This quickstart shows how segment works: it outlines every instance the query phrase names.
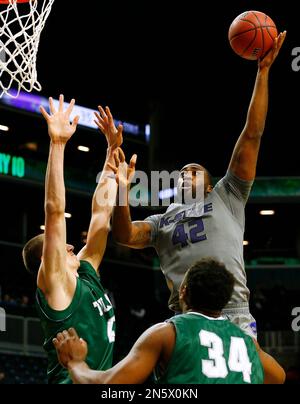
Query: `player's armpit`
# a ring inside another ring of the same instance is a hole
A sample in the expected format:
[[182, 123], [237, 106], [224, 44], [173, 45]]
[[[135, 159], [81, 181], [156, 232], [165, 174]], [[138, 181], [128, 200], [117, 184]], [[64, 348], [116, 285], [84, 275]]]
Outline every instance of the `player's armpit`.
[[43, 249], [42, 264], [39, 272], [38, 281], [38, 287], [45, 293], [51, 292], [51, 291], [56, 285], [56, 279], [62, 279], [66, 272], [66, 258], [67, 254], [66, 249], [66, 228], [64, 214], [63, 212], [60, 213], [50, 212], [46, 210], [45, 232]]
[[67, 271], [66, 231], [64, 213], [54, 213], [46, 212], [45, 235], [42, 262], [39, 272], [37, 282], [38, 288], [43, 292], [48, 304], [53, 310], [62, 311], [69, 307], [72, 301], [76, 288], [76, 280], [75, 276]]
[[73, 298], [75, 294], [77, 284], [77, 280], [75, 276], [67, 272], [63, 273], [46, 273], [42, 265], [39, 275], [38, 283], [38, 287], [43, 293], [48, 305], [52, 310], [59, 311], [64, 311], [69, 307], [72, 302]]

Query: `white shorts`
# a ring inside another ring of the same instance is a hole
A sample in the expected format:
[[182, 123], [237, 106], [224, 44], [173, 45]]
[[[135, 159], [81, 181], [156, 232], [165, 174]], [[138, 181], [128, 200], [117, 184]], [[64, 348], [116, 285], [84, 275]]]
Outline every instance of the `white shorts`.
[[257, 332], [257, 325], [256, 321], [250, 312], [248, 304], [233, 306], [229, 308], [223, 310], [223, 316], [231, 322], [237, 326], [248, 335], [256, 340], [258, 335]]

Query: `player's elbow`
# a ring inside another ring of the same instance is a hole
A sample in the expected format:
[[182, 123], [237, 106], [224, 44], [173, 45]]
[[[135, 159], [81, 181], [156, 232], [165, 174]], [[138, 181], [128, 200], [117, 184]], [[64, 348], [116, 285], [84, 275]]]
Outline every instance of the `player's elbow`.
[[277, 363], [272, 366], [272, 369], [267, 370], [267, 372], [265, 368], [265, 377], [264, 384], [269, 384], [274, 385], [279, 384], [284, 384], [286, 380], [286, 374], [283, 368]]
[[110, 224], [110, 220], [111, 216], [105, 212], [101, 211], [103, 212], [93, 213], [92, 218], [92, 226], [90, 227], [95, 227], [99, 233], [106, 235], [110, 232], [111, 229]]
[[286, 381], [286, 373], [284, 369], [282, 367], [281, 369], [281, 373], [280, 384], [284, 384]]
[[278, 365], [278, 368], [276, 374], [277, 372], [274, 383], [272, 384], [284, 384], [286, 380], [286, 373], [282, 367]]
[[246, 128], [244, 132], [244, 134], [248, 139], [252, 140], [257, 139], [261, 139], [262, 135], [263, 136], [265, 128], [265, 124], [260, 124], [259, 122], [253, 121], [249, 121], [246, 126]]
[[102, 238], [107, 237], [108, 237], [109, 234], [111, 230], [110, 223], [108, 222], [102, 222], [104, 223], [100, 223], [99, 228], [99, 234], [100, 234]]
[[122, 246], [126, 246], [130, 244], [130, 238], [123, 234], [113, 232], [113, 237], [115, 242], [118, 244]]
[[121, 245], [126, 245], [130, 243], [131, 237], [131, 232], [130, 232], [123, 228], [116, 226], [113, 223], [112, 230], [113, 237], [115, 241], [115, 242]]
[[45, 204], [45, 211], [46, 215], [64, 215], [65, 213], [65, 204], [61, 201], [53, 202], [55, 201], [47, 201]]

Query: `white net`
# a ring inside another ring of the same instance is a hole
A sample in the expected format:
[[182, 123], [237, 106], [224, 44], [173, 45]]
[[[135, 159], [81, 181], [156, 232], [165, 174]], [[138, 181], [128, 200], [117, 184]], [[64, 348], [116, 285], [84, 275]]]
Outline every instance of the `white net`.
[[53, 4], [55, 0], [31, 0], [25, 3], [19, 3], [15, 0], [9, 0], [9, 4], [0, 4], [0, 98], [5, 94], [13, 97], [17, 97], [22, 89], [28, 92], [35, 90], [41, 91], [41, 86], [37, 78], [37, 72], [36, 63], [41, 34], [51, 10]]

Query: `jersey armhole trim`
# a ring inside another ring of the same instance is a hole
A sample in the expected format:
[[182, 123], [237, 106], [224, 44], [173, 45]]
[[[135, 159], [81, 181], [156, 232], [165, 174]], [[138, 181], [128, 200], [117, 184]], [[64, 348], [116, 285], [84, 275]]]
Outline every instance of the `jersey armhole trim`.
[[160, 376], [158, 377], [157, 377], [158, 367], [156, 367], [154, 373], [157, 379], [155, 383], [159, 383], [161, 379], [165, 378], [168, 373], [169, 370], [174, 358], [176, 359], [176, 355], [177, 339], [177, 329], [176, 324], [171, 320], [173, 319], [170, 319], [165, 321], [166, 324], [171, 324], [175, 333], [175, 341], [174, 348], [169, 361], [163, 373], [158, 375]]
[[38, 288], [36, 294], [36, 301], [39, 309], [46, 320], [52, 322], [61, 322], [65, 321], [71, 317], [81, 302], [81, 291], [82, 287], [80, 279], [77, 279], [76, 289], [72, 300], [68, 308], [62, 311], [58, 311], [51, 308], [48, 304], [43, 292]]

